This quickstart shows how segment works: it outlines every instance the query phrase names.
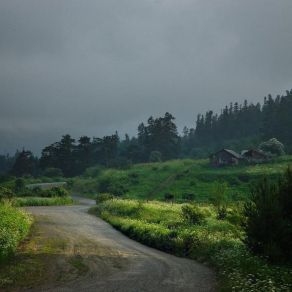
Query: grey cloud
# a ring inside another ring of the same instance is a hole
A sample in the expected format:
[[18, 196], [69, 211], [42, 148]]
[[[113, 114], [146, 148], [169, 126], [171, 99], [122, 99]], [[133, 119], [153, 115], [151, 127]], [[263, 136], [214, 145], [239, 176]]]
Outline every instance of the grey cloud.
[[98, 136], [116, 130], [135, 134], [137, 123], [151, 115], [158, 115], [168, 111], [174, 114], [180, 127], [194, 125], [196, 113], [210, 109], [218, 110], [231, 101], [247, 98], [251, 101], [259, 101], [268, 93], [279, 93], [291, 87], [292, 37], [292, 2], [288, 0], [248, 0], [244, 1], [224, 0], [184, 0], [180, 1], [170, 0], [124, 0], [101, 0], [97, 1], [57, 0], [46, 1], [34, 0], [2, 0], [0, 4], [0, 136], [0, 152], [14, 151], [16, 147], [25, 146], [38, 152], [45, 144], [55, 141], [63, 133], [70, 133], [75, 136], [83, 134]]

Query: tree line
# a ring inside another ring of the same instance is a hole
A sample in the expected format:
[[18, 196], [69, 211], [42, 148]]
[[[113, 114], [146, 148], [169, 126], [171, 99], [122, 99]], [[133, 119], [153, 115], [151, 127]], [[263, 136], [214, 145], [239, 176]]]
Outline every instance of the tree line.
[[196, 127], [189, 129], [185, 127], [183, 133], [183, 153], [187, 156], [193, 153], [194, 156], [199, 155], [202, 151], [209, 152], [214, 151], [219, 148], [226, 147], [231, 147], [237, 150], [241, 150], [245, 147], [253, 147], [259, 144], [262, 140], [266, 140], [275, 137], [286, 145], [286, 151], [292, 152], [292, 134], [291, 130], [292, 120], [292, 89], [284, 95], [279, 95], [274, 98], [270, 95], [264, 98], [263, 104], [257, 103], [258, 104], [248, 103], [246, 99], [242, 105], [236, 102], [224, 107], [219, 114], [209, 111], [204, 114], [198, 114], [196, 122]]
[[67, 134], [62, 136], [61, 140], [45, 147], [40, 158], [35, 157], [30, 151], [25, 150], [16, 153], [15, 157], [0, 156], [0, 172], [6, 172], [10, 169], [11, 173], [17, 176], [25, 174], [37, 175], [46, 171], [54, 173], [53, 169], [60, 174], [68, 177], [82, 174], [86, 168], [99, 164], [108, 167], [126, 167], [132, 163], [152, 162], [179, 158], [190, 158], [205, 157], [212, 152], [224, 147], [232, 148], [236, 150], [241, 150], [245, 147], [256, 147], [261, 141], [275, 137], [286, 145], [286, 151], [291, 152], [292, 148], [292, 133], [291, 129], [292, 121], [292, 90], [283, 95], [274, 98], [270, 95], [265, 98], [263, 104], [248, 103], [246, 99], [242, 104], [235, 102], [222, 109], [220, 115], [210, 111], [198, 115], [194, 127], [183, 129], [183, 133], [179, 135], [174, 115], [167, 113], [161, 117], [155, 118], [151, 116], [147, 121], [139, 124], [137, 135], [131, 138], [127, 133], [122, 140], [117, 133], [99, 138], [91, 138], [87, 136], [80, 137], [77, 141]]

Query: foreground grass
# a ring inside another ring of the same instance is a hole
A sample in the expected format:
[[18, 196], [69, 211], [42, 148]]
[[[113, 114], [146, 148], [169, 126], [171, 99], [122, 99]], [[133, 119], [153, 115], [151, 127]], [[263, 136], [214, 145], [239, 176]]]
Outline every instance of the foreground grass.
[[30, 227], [32, 223], [32, 218], [28, 214], [21, 210], [17, 209], [13, 207], [8, 204], [0, 204], [0, 264], [7, 259], [10, 255], [14, 253], [20, 241], [24, 239], [27, 235], [29, 231]]
[[32, 206], [54, 206], [65, 205], [69, 205], [73, 204], [73, 201], [71, 197], [54, 197], [50, 198], [38, 197], [20, 197], [14, 199], [13, 205], [17, 207]]
[[179, 256], [183, 256], [198, 260], [202, 262], [206, 262], [216, 269], [220, 285], [222, 291], [291, 291], [292, 287], [292, 270], [287, 267], [273, 266], [267, 263], [265, 259], [253, 255], [248, 251], [243, 242], [244, 234], [240, 227], [238, 210], [230, 210], [226, 220], [217, 220], [215, 212], [211, 206], [205, 205], [200, 205], [199, 208], [204, 215], [205, 219], [202, 224], [196, 225], [187, 223], [183, 218], [180, 204], [170, 204], [158, 202], [144, 202], [132, 200], [119, 200], [117, 199], [101, 203], [91, 210], [115, 227], [130, 237], [150, 246], [175, 254]]
[[251, 185], [264, 175], [275, 178], [285, 170], [289, 164], [292, 164], [292, 156], [283, 156], [268, 163], [256, 165], [245, 165], [221, 168], [217, 168], [209, 167], [209, 160], [193, 160], [189, 159], [168, 161], [160, 163], [150, 163], [133, 165], [128, 169], [123, 170], [115, 169], [102, 169], [97, 175], [77, 177], [68, 181], [74, 192], [91, 197], [95, 193], [111, 193], [115, 195], [121, 195], [125, 198], [134, 199], [149, 199], [162, 200], [165, 194], [169, 193], [174, 196], [176, 201], [182, 200], [184, 194], [192, 194], [195, 201], [200, 202], [208, 202], [213, 191], [215, 181], [226, 182], [228, 189], [227, 195], [230, 201], [239, 201], [245, 199]]

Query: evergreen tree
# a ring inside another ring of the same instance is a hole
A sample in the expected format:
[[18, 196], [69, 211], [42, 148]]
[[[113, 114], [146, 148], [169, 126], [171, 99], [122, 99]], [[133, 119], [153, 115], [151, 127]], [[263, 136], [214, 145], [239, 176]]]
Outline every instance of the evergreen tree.
[[34, 157], [31, 151], [28, 151], [24, 150], [20, 152], [16, 158], [15, 162], [12, 169], [12, 174], [19, 177], [21, 176], [28, 175], [34, 175], [36, 172], [36, 165], [37, 161]]

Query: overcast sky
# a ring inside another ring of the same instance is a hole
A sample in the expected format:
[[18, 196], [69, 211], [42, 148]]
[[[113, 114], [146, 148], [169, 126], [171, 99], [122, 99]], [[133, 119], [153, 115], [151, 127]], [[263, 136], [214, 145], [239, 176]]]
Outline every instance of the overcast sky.
[[226, 103], [247, 99], [254, 102], [262, 100], [268, 93], [277, 94], [292, 88], [292, 0], [93, 0], [0, 0], [0, 153], [13, 152], [23, 146], [38, 153], [46, 145], [58, 140], [62, 134], [69, 133], [75, 137], [83, 135], [98, 136], [109, 134], [116, 130], [123, 134], [127, 132], [135, 134], [138, 123], [147, 119], [150, 115], [157, 116], [169, 111], [176, 117], [180, 129], [183, 125], [194, 126], [196, 115], [209, 109], [219, 111]]

